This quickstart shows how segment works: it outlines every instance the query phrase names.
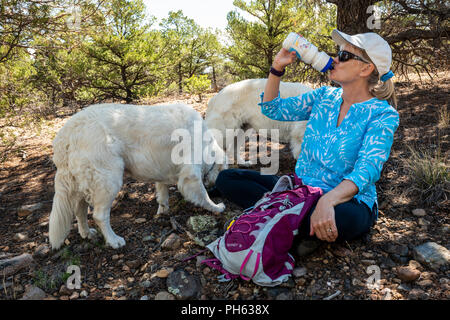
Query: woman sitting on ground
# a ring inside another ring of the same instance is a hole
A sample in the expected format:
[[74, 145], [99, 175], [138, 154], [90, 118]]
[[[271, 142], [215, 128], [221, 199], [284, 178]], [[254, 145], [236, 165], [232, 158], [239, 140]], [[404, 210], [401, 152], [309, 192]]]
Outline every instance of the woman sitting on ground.
[[[331, 37], [341, 47], [338, 56], [334, 59], [334, 68], [329, 74], [329, 79], [340, 85], [340, 88], [325, 86], [296, 97], [281, 99], [279, 95], [280, 74], [284, 72], [285, 67], [297, 59], [296, 54], [282, 48], [274, 60], [260, 105], [263, 114], [272, 119], [282, 121], [301, 121], [308, 120], [300, 155], [295, 167], [295, 172], [302, 180], [304, 184], [322, 188], [324, 194], [306, 217], [299, 230], [299, 237], [312, 239], [316, 237], [321, 240], [331, 242], [355, 239], [370, 231], [378, 216], [378, 206], [375, 182], [379, 179], [383, 164], [387, 161], [399, 121], [393, 83], [390, 79], [394, 74], [390, 71], [392, 52], [387, 42], [375, 33], [358, 34], [353, 36], [334, 30]], [[257, 171], [237, 169], [229, 169], [221, 172], [216, 181], [216, 189], [227, 199], [244, 208], [250, 207], [268, 191], [272, 190], [279, 177], [271, 175], [262, 175]]]

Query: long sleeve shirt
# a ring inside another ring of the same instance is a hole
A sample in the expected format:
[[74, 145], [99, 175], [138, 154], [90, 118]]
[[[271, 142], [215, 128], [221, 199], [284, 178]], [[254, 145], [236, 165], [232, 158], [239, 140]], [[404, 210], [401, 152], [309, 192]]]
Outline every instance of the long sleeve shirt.
[[283, 99], [279, 96], [271, 101], [262, 103], [264, 93], [261, 94], [261, 110], [264, 115], [274, 120], [285, 121], [307, 121], [300, 154], [296, 164], [295, 171], [305, 184], [321, 188], [326, 193], [334, 188], [345, 179], [353, 181], [358, 188], [358, 193], [354, 196], [359, 202], [363, 201], [371, 209], [376, 202], [378, 209], [378, 204], [375, 183], [380, 177], [383, 165], [388, 159], [393, 141], [393, 136], [399, 124], [399, 116], [397, 111], [384, 100], [374, 98], [351, 106], [341, 124], [337, 128], [337, 123], [342, 102], [342, 88], [324, 86], [296, 97], [291, 97]]

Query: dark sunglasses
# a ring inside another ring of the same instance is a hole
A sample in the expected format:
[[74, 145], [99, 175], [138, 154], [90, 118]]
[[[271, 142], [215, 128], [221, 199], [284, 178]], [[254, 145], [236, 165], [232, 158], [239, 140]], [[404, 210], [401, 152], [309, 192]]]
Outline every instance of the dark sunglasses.
[[337, 55], [340, 62], [345, 62], [351, 59], [353, 59], [361, 61], [365, 63], [369, 63], [369, 62], [362, 58], [350, 52], [343, 50], [345, 51], [339, 51]]

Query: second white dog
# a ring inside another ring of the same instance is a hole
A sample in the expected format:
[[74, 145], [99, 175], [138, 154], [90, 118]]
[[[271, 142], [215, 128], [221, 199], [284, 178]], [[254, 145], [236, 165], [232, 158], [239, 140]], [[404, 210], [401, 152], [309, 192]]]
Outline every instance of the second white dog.
[[[290, 143], [292, 154], [296, 160], [301, 152], [301, 145], [307, 121], [293, 122], [288, 122], [276, 121], [268, 118], [261, 113], [261, 108], [257, 105], [260, 101], [260, 95], [264, 90], [267, 79], [250, 79], [228, 85], [223, 89], [209, 101], [205, 118], [208, 128], [213, 129], [217, 129], [222, 133], [222, 137], [226, 137], [226, 129], [240, 129], [245, 123], [255, 130], [266, 129], [279, 129], [279, 134], [280, 142]], [[280, 82], [280, 95], [282, 98], [298, 96], [313, 89], [300, 83], [296, 83]], [[221, 148], [228, 149], [230, 142], [226, 142], [218, 137], [215, 137]]]
[[[173, 132], [180, 129], [194, 137], [194, 128], [200, 126], [203, 132], [207, 131], [206, 125], [198, 112], [186, 105], [172, 105], [144, 106], [113, 104], [91, 105], [70, 118], [57, 135], [53, 142], [54, 152], [53, 160], [57, 168], [55, 179], [55, 192], [49, 224], [49, 239], [53, 249], [59, 248], [69, 233], [74, 215], [77, 219], [79, 233], [83, 238], [95, 236], [95, 229], [89, 229], [87, 219], [88, 205], [93, 206], [93, 217], [108, 245], [116, 249], [126, 244], [125, 240], [114, 233], [110, 225], [110, 210], [114, 199], [122, 187], [124, 170], [139, 180], [156, 182], [157, 203], [159, 203], [158, 214], [168, 211], [168, 184], [175, 184], [185, 199], [210, 211], [221, 212], [226, 208], [222, 203], [216, 204], [211, 201], [204, 186], [203, 181], [208, 185], [214, 183], [219, 172], [226, 167], [224, 152], [212, 137], [202, 143], [201, 154], [214, 153], [217, 160], [209, 164], [201, 159], [201, 163], [190, 161], [186, 152], [186, 161], [177, 164], [173, 162], [172, 149], [180, 143], [171, 139]], [[191, 139], [191, 146], [194, 150], [195, 139]]]

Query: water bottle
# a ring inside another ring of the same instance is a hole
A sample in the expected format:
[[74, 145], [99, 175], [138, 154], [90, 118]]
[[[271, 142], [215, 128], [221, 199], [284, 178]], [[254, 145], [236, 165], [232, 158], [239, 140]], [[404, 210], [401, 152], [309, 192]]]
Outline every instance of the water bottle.
[[284, 41], [282, 47], [291, 52], [295, 50], [297, 57], [307, 64], [311, 64], [312, 67], [318, 71], [323, 72], [333, 69], [332, 63], [333, 59], [324, 52], [319, 52], [316, 46], [312, 44], [302, 36], [296, 33], [291, 32]]

